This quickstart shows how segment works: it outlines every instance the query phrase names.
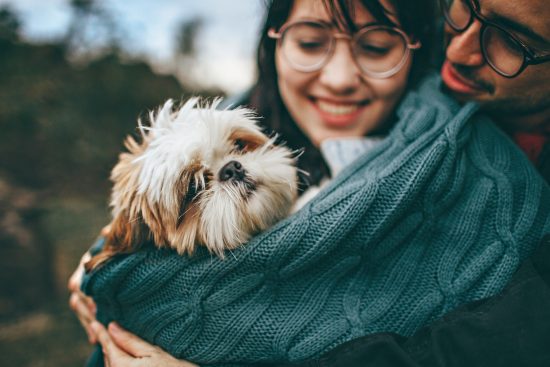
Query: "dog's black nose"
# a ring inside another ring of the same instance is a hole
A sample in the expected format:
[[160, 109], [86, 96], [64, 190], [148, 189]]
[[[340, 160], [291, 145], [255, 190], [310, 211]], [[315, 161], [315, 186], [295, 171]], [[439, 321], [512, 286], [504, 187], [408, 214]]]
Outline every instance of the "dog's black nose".
[[230, 161], [220, 169], [219, 173], [219, 177], [220, 181], [226, 181], [230, 180], [241, 181], [245, 178], [246, 172], [242, 166], [238, 161]]

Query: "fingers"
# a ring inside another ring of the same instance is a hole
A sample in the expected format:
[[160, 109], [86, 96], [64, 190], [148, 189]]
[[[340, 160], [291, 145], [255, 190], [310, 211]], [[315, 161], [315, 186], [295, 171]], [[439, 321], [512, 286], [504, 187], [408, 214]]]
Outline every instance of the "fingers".
[[86, 296], [80, 292], [73, 292], [70, 297], [69, 302], [70, 307], [78, 316], [83, 318], [88, 321], [88, 324], [95, 319], [96, 311], [96, 307], [95, 303], [91, 298]]
[[111, 231], [111, 224], [110, 224], [106, 225], [106, 226], [102, 228], [101, 233], [100, 231], [101, 236], [105, 236], [103, 237], [108, 236]]
[[95, 320], [96, 306], [92, 298], [85, 296], [80, 290], [84, 269], [83, 264], [91, 258], [90, 253], [85, 253], [81, 260], [79, 265], [70, 278], [68, 284], [68, 288], [71, 292], [69, 300], [69, 305], [76, 315], [86, 332], [90, 343], [95, 344], [97, 340], [95, 334], [90, 327], [90, 323]]
[[91, 259], [91, 254], [87, 251], [82, 257], [79, 263], [79, 264], [73, 273], [70, 277], [68, 283], [68, 289], [72, 292], [76, 291], [80, 291], [80, 286], [82, 282], [82, 278], [84, 274], [85, 270], [84, 269], [84, 264]]
[[129, 354], [135, 357], [145, 357], [150, 355], [158, 350], [158, 347], [148, 343], [134, 334], [131, 333], [124, 329], [116, 323], [113, 322], [108, 325], [108, 331], [112, 339], [117, 346]]
[[[110, 335], [112, 343], [120, 350], [119, 359], [122, 354], [126, 359], [124, 364], [120, 364], [120, 366], [153, 367], [199, 367], [196, 365], [184, 360], [178, 360], [160, 348], [145, 341], [133, 334], [125, 330], [113, 321], [108, 327], [108, 331]], [[110, 355], [110, 361], [114, 361], [114, 355]], [[112, 367], [116, 367], [114, 363]]]
[[70, 307], [75, 313], [81, 324], [87, 333], [88, 339], [91, 344], [95, 344], [97, 340], [96, 336], [92, 329], [91, 330], [90, 324], [95, 320], [96, 308], [95, 304], [91, 298], [85, 296], [79, 292], [73, 292], [70, 297], [69, 302]]
[[76, 315], [86, 332], [90, 343], [95, 344], [97, 341], [95, 334], [90, 327], [90, 323], [95, 319], [96, 309], [96, 305], [92, 298], [86, 296], [81, 292], [80, 288], [84, 271], [83, 264], [91, 257], [89, 253], [86, 253], [82, 258], [79, 265], [69, 280], [68, 284], [68, 288], [71, 292], [69, 300], [69, 305]]
[[120, 362], [129, 357], [126, 353], [119, 348], [113, 341], [110, 335], [107, 330], [102, 324], [97, 321], [93, 321], [91, 324], [91, 328], [97, 337], [99, 343], [101, 344], [107, 366], [116, 365]]
[[68, 289], [73, 292], [79, 290], [80, 290], [80, 286], [82, 281], [82, 279], [84, 272], [84, 263], [88, 261], [91, 257], [90, 253], [86, 252], [82, 257], [77, 267], [69, 279], [68, 284]]

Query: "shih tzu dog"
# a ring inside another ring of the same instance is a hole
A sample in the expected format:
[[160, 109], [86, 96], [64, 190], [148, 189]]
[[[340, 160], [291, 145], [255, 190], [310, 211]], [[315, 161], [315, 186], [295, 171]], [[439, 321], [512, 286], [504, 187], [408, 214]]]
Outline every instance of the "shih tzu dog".
[[86, 269], [92, 269], [117, 253], [130, 253], [151, 240], [157, 247], [171, 247], [181, 254], [192, 254], [197, 245], [204, 245], [211, 253], [223, 257], [224, 250], [233, 249], [244, 243], [254, 234], [264, 230], [289, 214], [297, 194], [297, 175], [294, 152], [283, 146], [275, 144], [275, 139], [265, 136], [256, 124], [254, 114], [250, 109], [216, 110], [220, 100], [215, 101], [209, 106], [201, 106], [197, 98], [192, 98], [180, 108], [175, 108], [170, 100], [156, 113], [150, 113], [151, 126], [139, 124], [141, 143], [129, 136], [124, 143], [129, 152], [122, 153], [110, 176], [114, 184], [111, 197], [112, 216], [111, 229], [102, 251], [86, 264]]

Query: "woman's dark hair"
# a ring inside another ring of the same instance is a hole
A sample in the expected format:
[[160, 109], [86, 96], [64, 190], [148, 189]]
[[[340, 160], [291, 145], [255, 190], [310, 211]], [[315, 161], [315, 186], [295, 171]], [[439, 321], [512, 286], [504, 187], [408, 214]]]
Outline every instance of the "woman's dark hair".
[[[298, 168], [309, 173], [308, 177], [300, 174], [300, 181], [302, 189], [311, 184], [318, 184], [322, 178], [328, 176], [329, 172], [320, 152], [300, 129], [291, 117], [280, 96], [277, 81], [277, 73], [275, 63], [276, 40], [268, 37], [267, 33], [270, 28], [279, 29], [286, 21], [293, 6], [294, 0], [271, 0], [268, 9], [259, 44], [257, 56], [258, 80], [252, 91], [250, 103], [264, 119], [263, 123], [268, 133], [275, 132], [279, 135], [281, 141], [292, 149], [304, 149], [298, 160]], [[413, 63], [409, 79], [409, 87], [418, 81], [431, 64], [433, 46], [433, 35], [435, 34], [436, 8], [435, 0], [389, 0], [396, 12], [395, 16], [400, 22], [399, 27], [415, 40], [421, 41], [422, 47], [414, 55]], [[323, 4], [334, 20], [335, 26], [353, 32], [357, 30], [354, 21], [354, 0], [323, 0]], [[378, 0], [358, 0], [380, 23], [392, 26], [398, 26], [388, 17], [389, 11], [382, 6]]]

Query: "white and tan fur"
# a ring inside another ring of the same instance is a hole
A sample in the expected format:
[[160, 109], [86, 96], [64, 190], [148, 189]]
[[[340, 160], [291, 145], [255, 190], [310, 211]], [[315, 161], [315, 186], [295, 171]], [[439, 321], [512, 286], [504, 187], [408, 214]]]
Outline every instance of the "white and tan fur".
[[266, 229], [289, 214], [297, 194], [295, 155], [288, 148], [274, 144], [274, 138], [268, 138], [255, 123], [254, 113], [250, 109], [216, 110], [219, 100], [208, 106], [199, 106], [198, 98], [192, 98], [176, 111], [170, 100], [156, 113], [150, 114], [151, 126], [139, 125], [142, 141], [128, 137], [125, 142], [128, 152], [122, 153], [111, 175], [114, 185], [111, 198], [112, 217], [111, 228], [102, 251], [86, 265], [90, 270], [115, 254], [132, 252], [150, 240], [158, 247], [171, 247], [181, 254], [192, 254], [198, 245], [205, 245], [210, 252], [223, 257], [224, 250], [233, 249], [244, 243], [254, 234]]

